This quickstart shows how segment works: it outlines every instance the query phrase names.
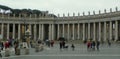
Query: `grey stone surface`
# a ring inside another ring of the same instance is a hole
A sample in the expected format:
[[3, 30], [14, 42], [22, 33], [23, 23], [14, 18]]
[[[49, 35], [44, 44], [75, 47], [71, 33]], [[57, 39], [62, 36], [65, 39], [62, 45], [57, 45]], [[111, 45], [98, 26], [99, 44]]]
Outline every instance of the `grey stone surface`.
[[55, 44], [55, 46], [50, 48], [46, 47], [45, 47], [44, 51], [39, 52], [35, 52], [35, 49], [30, 49], [30, 54], [29, 55], [25, 55], [24, 52], [24, 50], [21, 50], [22, 54], [19, 56], [17, 56], [13, 54], [9, 57], [3, 57], [3, 59], [119, 59], [120, 57], [120, 44], [112, 44], [110, 47], [106, 44], [101, 45], [100, 47], [100, 51], [87, 51], [86, 46], [87, 45], [81, 44], [75, 44], [75, 51], [72, 51], [71, 47], [70, 49], [70, 44], [68, 44], [69, 46], [68, 51], [67, 49], [65, 50], [60, 51], [59, 49], [59, 45], [57, 44]]

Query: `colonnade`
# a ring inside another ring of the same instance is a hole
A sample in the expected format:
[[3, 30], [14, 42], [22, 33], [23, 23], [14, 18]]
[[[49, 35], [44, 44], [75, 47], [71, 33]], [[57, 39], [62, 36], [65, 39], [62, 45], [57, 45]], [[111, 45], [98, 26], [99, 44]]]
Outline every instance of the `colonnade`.
[[[117, 40], [119, 35], [118, 36], [119, 30], [118, 31], [119, 27], [119, 23], [116, 19], [115, 21], [111, 21], [97, 22], [81, 23], [66, 23], [62, 24], [64, 23], [60, 24], [47, 24], [48, 26], [48, 31], [49, 32], [45, 31], [45, 24], [27, 24], [27, 26], [25, 26], [25, 28], [29, 27], [28, 28], [30, 32], [30, 36], [31, 34], [32, 39], [39, 39], [43, 40], [46, 39], [45, 36], [46, 38], [45, 34], [48, 34], [47, 39], [51, 40], [58, 39], [60, 37], [64, 37], [65, 39], [72, 40], [78, 40], [76, 39], [83, 40], [87, 40], [89, 39], [102, 41], [111, 40]], [[23, 25], [23, 24], [18, 23], [20, 24], [12, 23], [14, 24], [8, 23], [1, 23], [1, 33], [2, 39], [5, 38], [9, 39], [10, 37], [14, 39], [22, 39], [22, 37], [24, 33], [27, 29], [24, 32], [23, 28], [24, 26]], [[12, 29], [11, 34], [10, 31], [11, 27]], [[11, 35], [12, 32], [12, 37]], [[17, 30], [16, 28], [17, 26]], [[6, 31], [5, 29], [6, 27]], [[17, 32], [17, 36], [16, 34]]]
[[[83, 40], [88, 40], [89, 39], [102, 41], [111, 40], [116, 40], [114, 41], [118, 40], [118, 35], [119, 37], [118, 32], [119, 34], [118, 25], [119, 24], [117, 20], [115, 21], [111, 21], [97, 22], [82, 23], [75, 23], [61, 24], [57, 24], [58, 28], [57, 33], [57, 38], [62, 37], [64, 37], [69, 40], [78, 40], [76, 39]], [[68, 32], [65, 32], [66, 31]]]
[[[27, 35], [25, 33], [28, 29], [30, 37], [33, 37], [31, 38], [35, 40], [38, 39], [44, 40], [46, 36], [45, 35], [45, 31], [46, 33], [45, 28], [45, 24], [22, 24], [18, 23], [20, 24], [10, 23], [1, 23], [0, 26], [1, 26], [0, 30], [2, 31], [0, 31], [2, 38], [0, 39], [11, 39], [9, 38], [16, 39], [23, 39], [24, 37], [24, 35]], [[46, 34], [49, 34], [47, 39], [52, 40], [50, 39], [54, 39], [54, 34], [55, 36], [54, 32], [55, 34], [54, 29], [55, 31], [55, 25], [53, 24], [48, 24], [49, 28], [48, 31], [50, 31]], [[17, 32], [17, 36], [16, 34]]]

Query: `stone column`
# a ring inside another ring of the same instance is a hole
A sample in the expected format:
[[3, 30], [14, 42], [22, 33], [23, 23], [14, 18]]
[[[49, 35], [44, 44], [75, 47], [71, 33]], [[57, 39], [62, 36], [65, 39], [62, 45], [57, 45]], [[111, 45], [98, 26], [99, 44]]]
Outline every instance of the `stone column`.
[[78, 34], [78, 36], [77, 34], [79, 40], [80, 38], [80, 24], [78, 22], [78, 32], [77, 30]]
[[57, 40], [59, 38], [60, 28], [60, 24], [58, 24], [57, 30], [58, 28], [57, 33]]
[[88, 23], [88, 39], [90, 39], [90, 23]]
[[118, 21], [116, 19], [115, 24], [115, 41], [118, 40]]
[[52, 35], [51, 28], [52, 27], [50, 23], [49, 25], [49, 38], [47, 39], [51, 40], [52, 38], [51, 39]]
[[15, 39], [15, 24], [13, 22], [13, 39]]
[[2, 23], [1, 32], [2, 38], [3, 40], [4, 34], [4, 23]]
[[52, 40], [54, 40], [54, 34], [55, 36], [54, 31], [54, 24], [52, 24], [52, 32], [51, 30], [52, 34]]
[[42, 24], [42, 41], [44, 38], [44, 24]]
[[96, 25], [94, 21], [93, 26], [93, 40], [96, 40]]
[[73, 29], [72, 27], [73, 31], [73, 35], [72, 39], [74, 40], [75, 38], [75, 24], [73, 22]]
[[7, 27], [7, 39], [9, 39], [9, 26], [10, 24], [8, 22]]
[[83, 23], [83, 42], [85, 39], [85, 23]]
[[107, 34], [106, 29], [106, 22], [104, 22], [104, 41], [106, 41], [106, 32]]
[[30, 33], [28, 34], [32, 35], [31, 26], [31, 24], [29, 24], [29, 29]]
[[36, 29], [36, 24], [34, 24], [34, 40], [36, 40], [36, 32], [37, 34]]
[[99, 41], [101, 41], [101, 22], [99, 22]]
[[64, 23], [63, 26], [63, 31], [62, 35], [64, 38]]
[[111, 41], [112, 39], [112, 21], [110, 21], [110, 25], [109, 29], [111, 30], [109, 30], [110, 34], [109, 32], [110, 36], [109, 38], [110, 38]]
[[20, 25], [19, 23], [18, 26], [18, 39], [20, 39], [20, 35], [21, 31], [20, 28], [21, 30]]
[[70, 33], [70, 24], [68, 22], [68, 30], [67, 28], [68, 32], [67, 36], [68, 34], [68, 41], [70, 38], [69, 39]]
[[41, 24], [39, 24], [39, 39], [41, 39]]

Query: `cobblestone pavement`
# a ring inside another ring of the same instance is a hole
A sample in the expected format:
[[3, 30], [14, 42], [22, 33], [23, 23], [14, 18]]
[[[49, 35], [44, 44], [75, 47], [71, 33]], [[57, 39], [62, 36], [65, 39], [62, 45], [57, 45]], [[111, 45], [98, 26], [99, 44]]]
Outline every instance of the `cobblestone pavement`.
[[60, 50], [59, 49], [59, 45], [57, 44], [55, 44], [55, 46], [50, 48], [46, 47], [45, 48], [43, 51], [39, 52], [35, 52], [35, 49], [30, 48], [29, 51], [30, 49], [30, 54], [29, 55], [25, 55], [24, 52], [24, 50], [21, 50], [21, 55], [18, 56], [14, 55], [14, 52], [11, 52], [11, 56], [9, 57], [4, 57], [1, 59], [120, 59], [120, 44], [113, 44], [109, 47], [108, 45], [104, 44], [100, 46], [100, 51], [87, 51], [86, 46], [87, 45], [81, 44], [75, 44], [75, 51], [72, 51], [71, 47], [70, 49], [70, 45], [68, 49]]

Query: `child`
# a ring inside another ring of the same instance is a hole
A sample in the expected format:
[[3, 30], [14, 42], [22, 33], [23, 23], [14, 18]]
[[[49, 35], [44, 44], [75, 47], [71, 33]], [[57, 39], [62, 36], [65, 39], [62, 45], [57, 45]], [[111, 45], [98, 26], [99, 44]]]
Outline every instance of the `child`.
[[75, 47], [73, 43], [71, 46], [71, 47], [74, 52], [74, 50]]

